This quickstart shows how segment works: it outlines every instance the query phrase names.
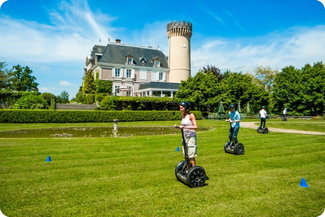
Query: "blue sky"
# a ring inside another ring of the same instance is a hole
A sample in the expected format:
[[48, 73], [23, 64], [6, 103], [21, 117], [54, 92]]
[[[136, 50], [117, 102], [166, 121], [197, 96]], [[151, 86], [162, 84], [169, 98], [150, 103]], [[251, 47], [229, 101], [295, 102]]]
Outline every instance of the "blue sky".
[[86, 58], [95, 44], [103, 44], [116, 39], [121, 39], [122, 43], [140, 46], [148, 46], [159, 47], [167, 56], [168, 40], [166, 34], [166, 27], [169, 22], [176, 21], [190, 21], [193, 26], [193, 34], [191, 40], [192, 77], [199, 70], [208, 65], [219, 67], [222, 71], [229, 70], [239, 72], [254, 72], [257, 66], [269, 66], [280, 71], [283, 67], [291, 65], [297, 68], [301, 68], [307, 63], [312, 64], [319, 61], [325, 62], [325, 7], [320, 1], [314, 0], [181, 0], [174, 1], [166, 0], [64, 0], [6, 0], [0, 8], [0, 62], [6, 62], [8, 70], [15, 65], [28, 66], [33, 70], [33, 74], [37, 79], [40, 92], [48, 92], [58, 95], [63, 91], [67, 91], [72, 99], [81, 85]]

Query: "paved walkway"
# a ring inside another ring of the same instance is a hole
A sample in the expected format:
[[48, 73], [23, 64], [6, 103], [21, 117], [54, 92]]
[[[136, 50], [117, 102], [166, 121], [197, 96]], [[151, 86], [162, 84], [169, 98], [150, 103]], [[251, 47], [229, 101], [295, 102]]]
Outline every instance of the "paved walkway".
[[[321, 135], [325, 135], [325, 133], [312, 131], [306, 131], [298, 130], [288, 129], [272, 128], [268, 127], [269, 132], [274, 132], [289, 133], [304, 134]], [[260, 123], [256, 122], [242, 122], [241, 121], [240, 126], [246, 128], [257, 129], [258, 127], [257, 123], [258, 124]]]

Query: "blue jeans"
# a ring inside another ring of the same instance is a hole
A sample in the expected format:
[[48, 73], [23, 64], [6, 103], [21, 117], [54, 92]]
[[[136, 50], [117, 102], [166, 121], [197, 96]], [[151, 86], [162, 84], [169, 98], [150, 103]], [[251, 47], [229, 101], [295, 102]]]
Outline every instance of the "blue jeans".
[[229, 131], [229, 138], [230, 140], [234, 140], [236, 144], [238, 142], [237, 137], [239, 130], [240, 127], [236, 126], [238, 127], [231, 127]]

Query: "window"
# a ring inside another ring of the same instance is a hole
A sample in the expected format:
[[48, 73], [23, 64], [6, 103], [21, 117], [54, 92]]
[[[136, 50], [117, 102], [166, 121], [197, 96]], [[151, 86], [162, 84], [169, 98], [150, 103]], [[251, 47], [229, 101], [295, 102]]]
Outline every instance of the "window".
[[120, 69], [115, 69], [115, 73], [114, 77], [120, 77]]
[[159, 80], [164, 80], [164, 73], [163, 72], [159, 72]]
[[154, 67], [160, 67], [160, 60], [156, 60], [158, 59], [154, 60]]
[[128, 96], [131, 96], [132, 88], [132, 86], [128, 86], [126, 87], [130, 90], [126, 92], [127, 97]]
[[151, 80], [154, 81], [158, 80], [157, 79], [157, 72], [152, 72]]
[[133, 58], [129, 57], [127, 59], [127, 63], [128, 65], [132, 65], [133, 63]]
[[126, 69], [126, 78], [131, 78], [131, 71], [133, 70], [129, 69]]
[[125, 57], [126, 63], [125, 61], [126, 65], [133, 65], [134, 60], [133, 62], [133, 56], [130, 54], [126, 55]]
[[140, 79], [146, 79], [147, 75], [146, 77], [147, 74], [147, 71], [145, 70], [140, 70]]
[[119, 93], [120, 91], [120, 86], [115, 86], [115, 94]]

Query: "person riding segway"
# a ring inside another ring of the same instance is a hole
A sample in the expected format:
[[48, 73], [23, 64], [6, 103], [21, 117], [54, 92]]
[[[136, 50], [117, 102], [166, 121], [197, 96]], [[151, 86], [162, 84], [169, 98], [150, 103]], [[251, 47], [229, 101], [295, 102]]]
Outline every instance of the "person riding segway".
[[227, 153], [233, 153], [237, 155], [241, 155], [244, 154], [244, 148], [243, 144], [238, 142], [237, 136], [240, 128], [240, 124], [241, 118], [239, 112], [235, 110], [235, 106], [236, 105], [233, 104], [229, 105], [229, 107], [230, 112], [229, 113], [229, 119], [225, 120], [230, 123], [229, 136], [229, 140], [224, 146], [224, 151]]
[[268, 118], [268, 115], [265, 109], [265, 106], [260, 107], [262, 108], [259, 112], [260, 121], [260, 125], [257, 129], [257, 132], [260, 133], [264, 133], [264, 134], [268, 133], [268, 129], [269, 128], [265, 127], [266, 123], [266, 119]]
[[189, 112], [190, 105], [188, 102], [184, 101], [179, 104], [180, 110], [182, 114], [182, 120], [180, 126], [174, 125], [175, 128], [181, 129], [182, 139], [182, 147], [183, 153], [185, 160], [179, 162], [175, 169], [175, 174], [176, 178], [186, 184], [190, 187], [200, 187], [204, 185], [205, 181], [209, 179], [206, 175], [204, 168], [196, 165], [196, 161], [195, 157], [197, 156], [197, 143], [196, 132], [197, 126], [196, 119], [193, 113]]
[[284, 108], [283, 113], [282, 121], [287, 121], [287, 117], [286, 119], [287, 113], [287, 108]]

